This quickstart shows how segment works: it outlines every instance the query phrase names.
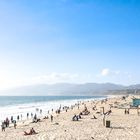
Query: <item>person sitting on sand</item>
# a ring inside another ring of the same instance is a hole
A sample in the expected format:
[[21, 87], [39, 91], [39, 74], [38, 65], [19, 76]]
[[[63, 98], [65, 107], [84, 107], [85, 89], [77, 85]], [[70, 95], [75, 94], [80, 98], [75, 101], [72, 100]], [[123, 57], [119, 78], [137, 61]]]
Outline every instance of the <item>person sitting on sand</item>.
[[95, 106], [94, 108], [93, 106], [92, 110], [96, 110]]
[[95, 115], [93, 115], [93, 119], [97, 119]]
[[72, 119], [74, 121], [78, 121], [78, 116], [74, 115]]
[[94, 104], [93, 110], [97, 110], [96, 104], [95, 106]]
[[48, 115], [46, 118], [46, 116], [42, 119], [49, 119]]
[[87, 108], [85, 104], [85, 108], [84, 111], [87, 111]]
[[86, 105], [85, 106], [84, 110], [83, 110], [81, 115], [86, 115], [90, 114], [90, 113], [87, 108]]
[[103, 114], [105, 115], [109, 115], [113, 112], [110, 110], [105, 113]]
[[82, 115], [89, 115], [91, 113], [87, 110], [85, 111], [84, 112], [83, 110]]
[[32, 123], [36, 123], [41, 121], [41, 119], [35, 119], [37, 120], [33, 119]]
[[37, 134], [33, 128], [30, 130], [31, 135], [32, 134]]
[[38, 133], [32, 128], [32, 130], [31, 128], [29, 133], [25, 131], [24, 130], [24, 135], [33, 135]]
[[101, 114], [101, 112], [99, 111], [97, 111], [96, 114]]

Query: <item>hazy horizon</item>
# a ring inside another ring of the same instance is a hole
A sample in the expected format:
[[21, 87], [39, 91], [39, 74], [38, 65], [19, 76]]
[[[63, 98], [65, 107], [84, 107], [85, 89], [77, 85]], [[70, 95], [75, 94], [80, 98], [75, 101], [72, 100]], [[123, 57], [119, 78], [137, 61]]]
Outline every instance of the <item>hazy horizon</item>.
[[81, 0], [83, 1], [75, 0], [44, 0], [40, 1], [36, 0], [26, 0], [22, 1], [16, 0], [11, 1], [7, 0], [0, 0], [0, 7], [1, 11], [0, 16], [1, 20], [0, 25], [0, 90], [8, 89], [30, 85], [63, 83], [112, 83], [124, 85], [129, 85], [140, 84], [140, 67], [139, 63], [140, 57], [139, 53], [140, 49], [140, 1], [132, 0], [125, 1], [119, 0], [93, 0]]
[[102, 83], [98, 82], [94, 83], [96, 82], [92, 82], [78, 83], [72, 83], [64, 82], [60, 82], [58, 83], [48, 83], [34, 84], [29, 84], [25, 85], [15, 86], [7, 88], [1, 89], [0, 90], [1, 91], [9, 90], [9, 91], [13, 89], [15, 89], [27, 87], [33, 87], [42, 85], [46, 86], [44, 85], [48, 86], [46, 85], [50, 86], [57, 85], [64, 85], [62, 84], [66, 85], [64, 84], [68, 85], [66, 84], [75, 85], [79, 85], [94, 84], [109, 84], [118, 85], [122, 86], [127, 87], [134, 85], [140, 85], [138, 84], [130, 84], [132, 85], [126, 84], [127, 85], [123, 84], [120, 84], [116, 83], [106, 82]]

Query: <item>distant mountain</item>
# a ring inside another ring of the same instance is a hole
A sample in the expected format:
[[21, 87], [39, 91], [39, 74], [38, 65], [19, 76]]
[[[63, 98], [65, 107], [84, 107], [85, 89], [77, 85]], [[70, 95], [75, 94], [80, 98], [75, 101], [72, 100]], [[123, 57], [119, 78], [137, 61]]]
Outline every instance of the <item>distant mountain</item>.
[[125, 88], [130, 89], [140, 89], [140, 84], [135, 84], [137, 85], [131, 85]]
[[136, 85], [134, 85], [126, 86], [109, 83], [100, 83], [102, 84], [96, 83], [76, 84], [62, 83], [58, 83], [60, 84], [55, 84], [49, 85], [45, 84], [39, 85], [26, 86], [9, 90], [1, 91], [0, 90], [0, 95], [17, 95], [15, 96], [23, 95], [27, 96], [27, 95], [31, 96], [32, 95], [38, 95], [36, 96], [43, 95], [45, 96], [50, 95], [61, 95], [65, 96], [76, 95], [74, 96], [80, 95], [84, 96], [93, 95], [97, 95], [114, 94], [139, 94], [140, 92], [140, 84]]
[[0, 94], [3, 95], [61, 95], [65, 96], [76, 95], [102, 95], [108, 93], [108, 91], [117, 90], [122, 90], [126, 88], [127, 87], [123, 87], [125, 86], [109, 83], [104, 83], [100, 84], [96, 83], [76, 84], [63, 83], [59, 83], [59, 84], [48, 85], [46, 84], [38, 85], [26, 86], [9, 90], [1, 91]]

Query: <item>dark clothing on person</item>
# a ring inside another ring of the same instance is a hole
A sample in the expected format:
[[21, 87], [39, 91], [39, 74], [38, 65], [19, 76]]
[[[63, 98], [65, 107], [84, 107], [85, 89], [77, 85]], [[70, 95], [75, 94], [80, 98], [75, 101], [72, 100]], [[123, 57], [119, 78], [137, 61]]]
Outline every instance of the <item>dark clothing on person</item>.
[[72, 119], [74, 121], [78, 121], [78, 119], [79, 121], [78, 116], [74, 115]]
[[53, 116], [51, 114], [51, 122], [53, 122]]
[[2, 122], [1, 129], [2, 127], [2, 132], [5, 131], [6, 126], [4, 122]]

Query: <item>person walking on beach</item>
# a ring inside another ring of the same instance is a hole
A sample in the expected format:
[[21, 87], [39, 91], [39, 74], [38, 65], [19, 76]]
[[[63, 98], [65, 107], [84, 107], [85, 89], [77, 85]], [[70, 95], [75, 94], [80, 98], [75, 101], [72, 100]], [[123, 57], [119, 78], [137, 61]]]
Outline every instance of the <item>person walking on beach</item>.
[[6, 126], [4, 122], [2, 122], [1, 129], [2, 127], [2, 132], [5, 131]]
[[37, 115], [35, 113], [34, 118], [36, 121], [37, 119]]
[[6, 127], [9, 127], [9, 120], [10, 119], [6, 118]]
[[40, 111], [38, 110], [40, 109], [36, 108], [36, 112]]
[[13, 116], [11, 116], [11, 123], [13, 123]]
[[33, 113], [31, 113], [31, 118], [33, 118]]
[[53, 122], [53, 115], [51, 115], [51, 122]]
[[78, 111], [79, 109], [79, 103], [78, 105]]
[[16, 121], [14, 121], [14, 127], [16, 130], [17, 123], [16, 125]]
[[27, 113], [27, 120], [29, 116], [29, 113]]
[[21, 121], [22, 119], [22, 114], [20, 115], [21, 117]]
[[42, 114], [42, 109], [40, 109], [40, 114]]
[[17, 117], [17, 121], [19, 121], [19, 114]]

